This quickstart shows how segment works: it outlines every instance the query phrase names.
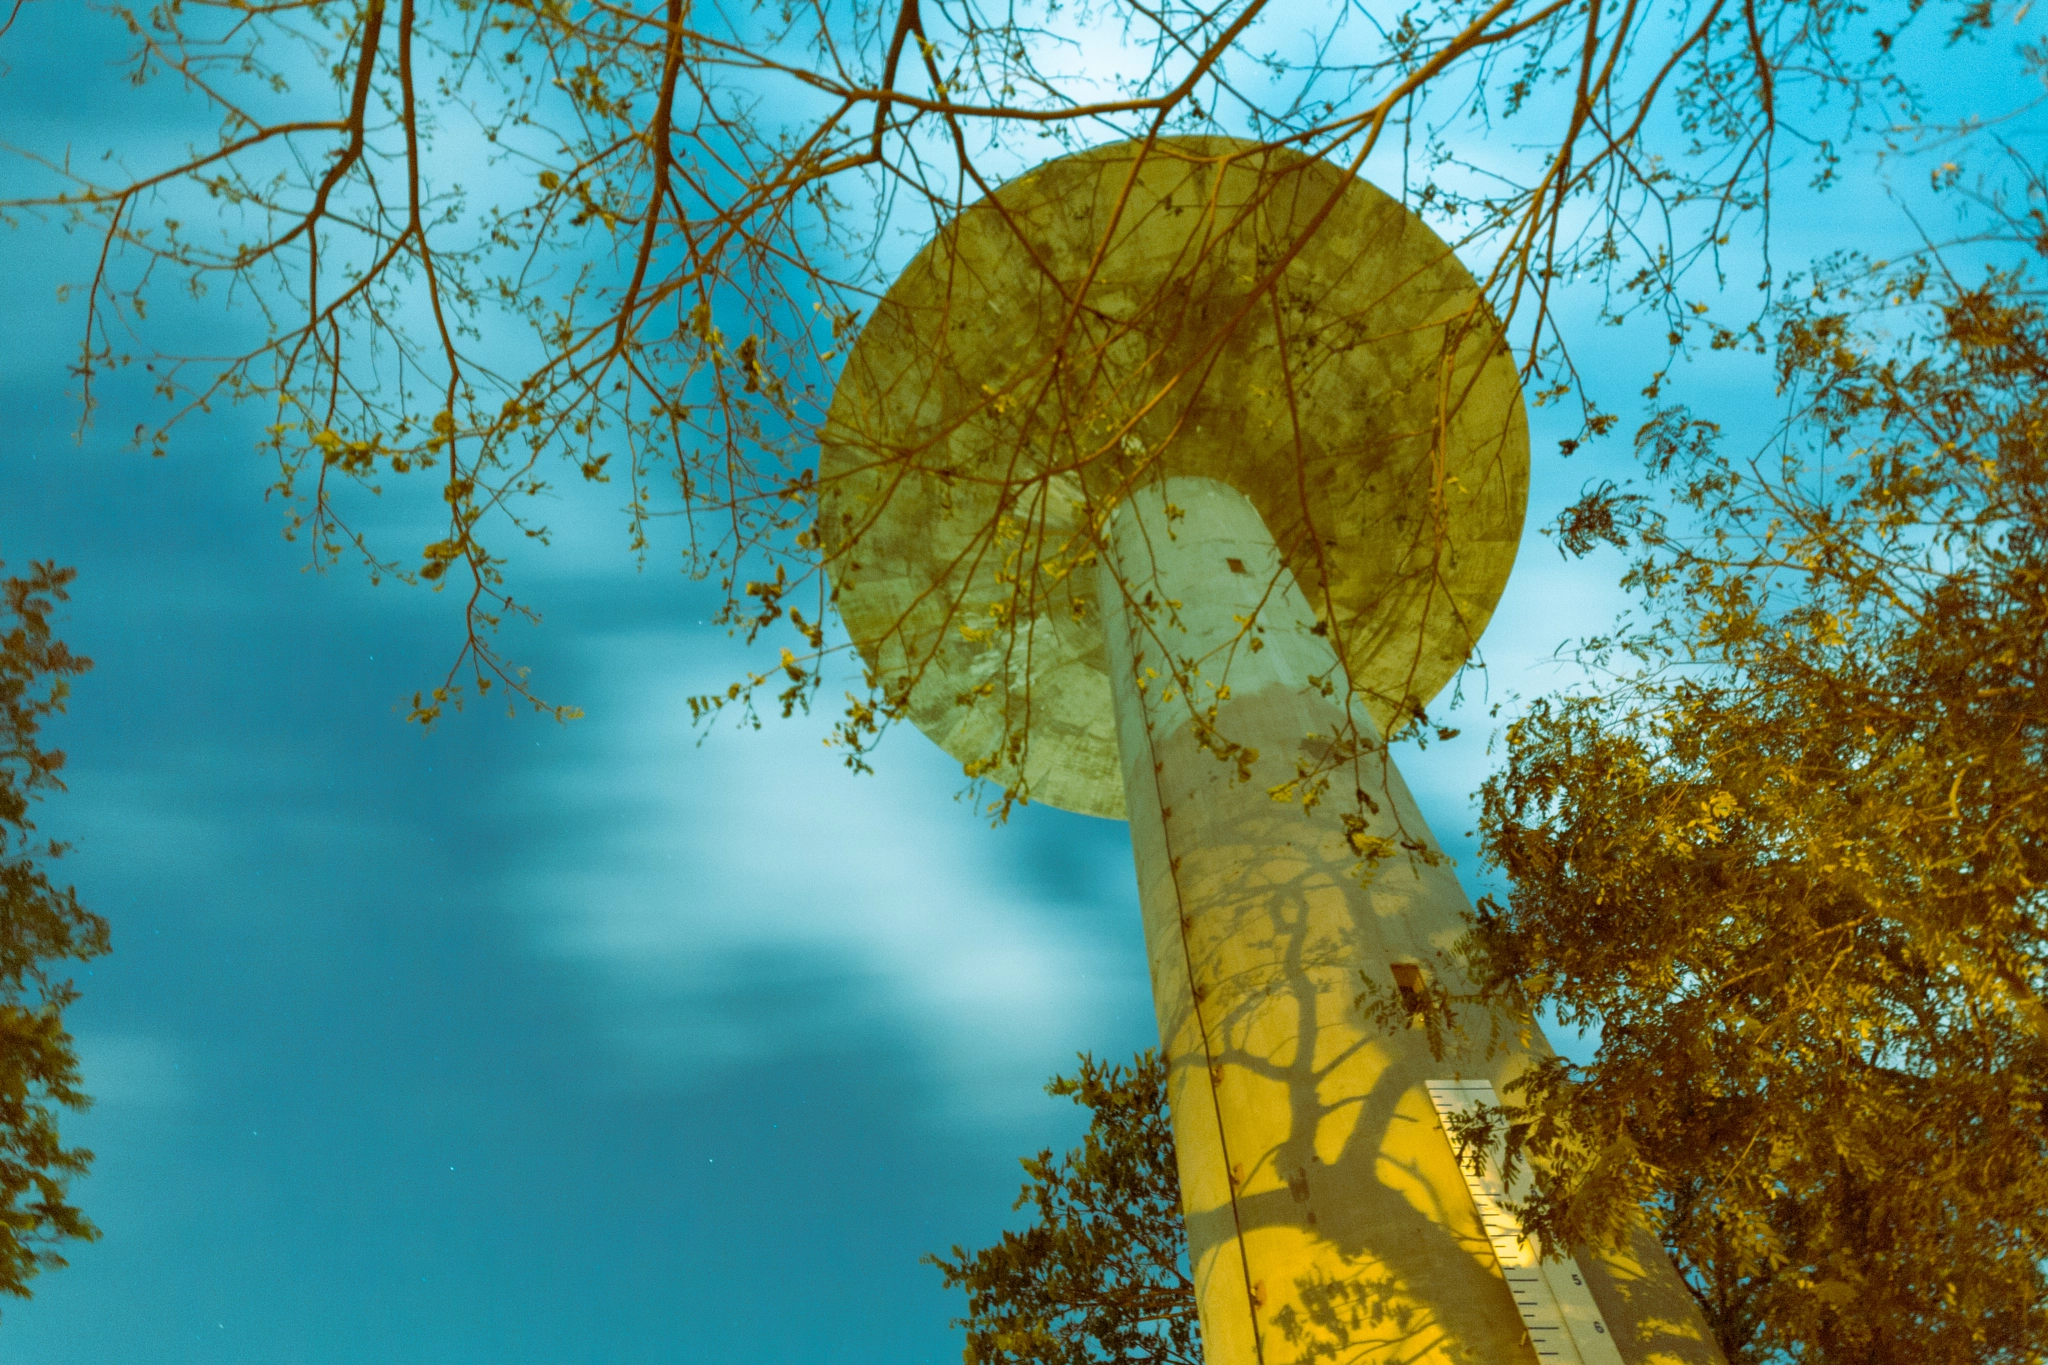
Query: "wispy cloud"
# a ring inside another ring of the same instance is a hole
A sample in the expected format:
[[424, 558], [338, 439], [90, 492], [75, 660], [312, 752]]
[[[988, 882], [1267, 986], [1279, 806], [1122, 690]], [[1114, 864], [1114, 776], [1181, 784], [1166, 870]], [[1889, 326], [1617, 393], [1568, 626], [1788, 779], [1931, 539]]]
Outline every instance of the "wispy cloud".
[[97, 1109], [163, 1108], [182, 1104], [190, 1095], [180, 1050], [167, 1039], [139, 1034], [80, 1032], [75, 1039], [84, 1081], [83, 1089], [91, 1096]]
[[[899, 1036], [934, 1083], [934, 1113], [995, 1118], [1035, 1101], [1043, 1079], [1148, 997], [1121, 827], [1095, 826], [1063, 859], [1117, 862], [1121, 877], [1083, 875], [1082, 882], [1112, 888], [1099, 900], [1023, 863], [1047, 842], [1016, 826], [994, 831], [949, 797], [961, 785], [957, 767], [912, 731], [894, 738], [876, 777], [853, 776], [822, 743], [822, 721], [770, 722], [761, 732], [717, 732], [697, 748], [682, 697], [709, 682], [704, 633], [600, 637], [592, 645], [601, 687], [600, 742], [580, 746], [584, 757], [541, 769], [515, 800], [531, 803], [552, 832], [512, 872], [498, 898], [529, 913], [535, 950], [584, 968], [592, 1000], [639, 1084], [684, 1085], [711, 1069], [794, 1053], [835, 1053], [879, 1034]], [[1083, 819], [1033, 811], [1025, 822]]]

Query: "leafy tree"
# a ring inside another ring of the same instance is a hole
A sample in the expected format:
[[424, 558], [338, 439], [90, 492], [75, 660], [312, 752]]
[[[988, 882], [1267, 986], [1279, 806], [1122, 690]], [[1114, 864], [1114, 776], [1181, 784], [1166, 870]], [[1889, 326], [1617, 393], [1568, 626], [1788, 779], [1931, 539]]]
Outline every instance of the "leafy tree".
[[1047, 1093], [1071, 1098], [1091, 1111], [1092, 1122], [1082, 1146], [1056, 1162], [1050, 1149], [1021, 1160], [1029, 1179], [1012, 1208], [1032, 1207], [1037, 1220], [1022, 1232], [1006, 1232], [994, 1247], [924, 1258], [944, 1273], [946, 1287], [962, 1287], [968, 1295], [968, 1317], [954, 1322], [967, 1330], [967, 1361], [984, 1365], [1202, 1365], [1195, 1299], [1186, 1264], [1186, 1238], [1165, 1095], [1166, 1065], [1156, 1052], [1147, 1050], [1125, 1067], [1100, 1064], [1084, 1053], [1077, 1076], [1054, 1078]]
[[32, 803], [48, 790], [61, 790], [62, 752], [41, 747], [37, 739], [43, 719], [64, 709], [69, 680], [92, 666], [50, 635], [49, 616], [75, 572], [40, 562], [26, 576], [1, 579], [0, 638], [0, 1290], [26, 1298], [34, 1275], [66, 1263], [55, 1247], [66, 1239], [93, 1240], [99, 1233], [66, 1198], [68, 1179], [89, 1169], [91, 1152], [61, 1145], [54, 1107], [84, 1108], [90, 1101], [79, 1090], [78, 1060], [61, 1016], [78, 994], [71, 981], [54, 979], [51, 971], [61, 962], [86, 960], [108, 951], [108, 924], [81, 906], [73, 888], [52, 882], [48, 865], [66, 851], [62, 843], [38, 839], [29, 816]]
[[2048, 751], [2048, 315], [2017, 273], [1965, 284], [1930, 263], [1866, 275], [1846, 261], [1787, 303], [1776, 362], [1789, 417], [1764, 451], [1737, 457], [1715, 424], [1681, 406], [1659, 410], [1637, 438], [1647, 472], [1670, 505], [1607, 485], [1595, 489], [1560, 523], [1566, 547], [1633, 542], [1637, 614], [1585, 656], [1612, 671], [1591, 689], [1541, 700], [1505, 729], [1505, 766], [1484, 788], [1483, 846], [1512, 880], [1507, 901], [1484, 904], [1475, 942], [1494, 989], [1602, 1029], [1598, 1056], [1585, 1067], [1556, 1063], [1508, 1107], [1513, 1145], [1552, 1174], [1528, 1215], [1543, 1233], [1597, 1239], [1638, 1205], [1650, 1208], [1733, 1362], [2037, 1362], [2048, 1327]]

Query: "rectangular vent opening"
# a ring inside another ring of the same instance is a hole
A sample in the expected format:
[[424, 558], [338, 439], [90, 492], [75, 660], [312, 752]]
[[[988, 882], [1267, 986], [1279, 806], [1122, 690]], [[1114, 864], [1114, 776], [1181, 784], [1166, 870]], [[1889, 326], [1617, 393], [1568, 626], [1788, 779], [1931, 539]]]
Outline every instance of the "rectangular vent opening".
[[1419, 1015], [1426, 1012], [1428, 1004], [1428, 996], [1422, 972], [1417, 965], [1403, 962], [1391, 964], [1391, 971], [1404, 1009], [1411, 1015]]

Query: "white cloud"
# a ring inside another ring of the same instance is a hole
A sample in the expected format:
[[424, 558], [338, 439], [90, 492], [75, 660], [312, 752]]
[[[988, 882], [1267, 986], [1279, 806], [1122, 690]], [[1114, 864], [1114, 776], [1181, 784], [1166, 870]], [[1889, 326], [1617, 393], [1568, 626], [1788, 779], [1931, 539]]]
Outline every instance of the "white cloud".
[[610, 1032], [646, 1082], [673, 1085], [723, 1065], [859, 1045], [861, 1038], [907, 1039], [938, 1084], [941, 1111], [992, 1118], [1036, 1102], [1044, 1078], [1100, 1037], [1111, 1013], [1145, 997], [1143, 960], [1114, 939], [1117, 915], [1135, 916], [1135, 893], [1094, 906], [1059, 898], [1018, 863], [1030, 840], [1017, 828], [993, 830], [950, 797], [961, 783], [957, 767], [912, 731], [893, 736], [875, 777], [851, 775], [822, 743], [823, 720], [770, 722], [759, 733], [718, 731], [699, 748], [681, 698], [704, 684], [705, 637], [700, 635], [609, 636], [593, 645], [603, 686], [594, 756], [536, 770], [535, 787], [519, 796], [555, 834], [535, 846], [498, 895], [528, 911], [535, 950], [584, 967]]

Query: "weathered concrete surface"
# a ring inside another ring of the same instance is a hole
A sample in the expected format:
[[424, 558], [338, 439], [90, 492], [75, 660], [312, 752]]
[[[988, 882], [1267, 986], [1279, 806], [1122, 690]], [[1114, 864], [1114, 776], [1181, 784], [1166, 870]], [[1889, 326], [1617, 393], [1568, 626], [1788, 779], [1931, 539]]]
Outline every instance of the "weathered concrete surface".
[[909, 719], [971, 770], [1057, 807], [1114, 818], [1123, 815], [1110, 692], [1089, 578], [1101, 516], [1133, 487], [1165, 475], [1218, 477], [1251, 497], [1328, 627], [1364, 703], [1383, 725], [1404, 706], [1426, 702], [1459, 669], [1489, 617], [1513, 560], [1527, 500], [1527, 430], [1513, 361], [1470, 276], [1442, 240], [1392, 198], [1324, 161], [1218, 137], [1102, 147], [1051, 162], [1013, 180], [945, 226], [893, 284], [849, 355], [822, 438], [819, 524], [840, 616], [877, 677], [902, 687]]
[[[1105, 605], [1108, 657], [1160, 1033], [1171, 1064], [1169, 1095], [1209, 1365], [1536, 1362], [1424, 1088], [1432, 1077], [1485, 1077], [1499, 1090], [1547, 1046], [1531, 1021], [1474, 1020], [1434, 1058], [1423, 1027], [1377, 1027], [1359, 1006], [1366, 981], [1394, 1001], [1393, 963], [1408, 963], [1451, 990], [1465, 989], [1450, 951], [1470, 905], [1361, 707], [1347, 707], [1337, 658], [1251, 502], [1220, 481], [1182, 478], [1138, 490], [1111, 521], [1097, 595]], [[1630, 1256], [1580, 1259], [1628, 1362], [1716, 1362], [1698, 1313], [1652, 1239]], [[1268, 791], [1300, 777], [1300, 762], [1331, 777], [1331, 789], [1311, 812]], [[1362, 884], [1356, 846], [1391, 840], [1393, 851]]]

